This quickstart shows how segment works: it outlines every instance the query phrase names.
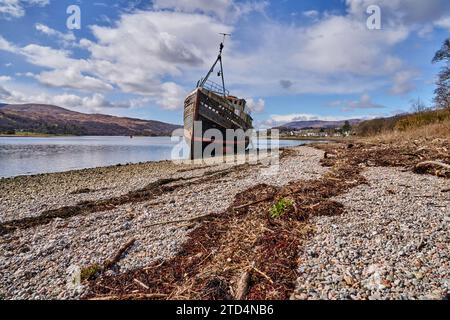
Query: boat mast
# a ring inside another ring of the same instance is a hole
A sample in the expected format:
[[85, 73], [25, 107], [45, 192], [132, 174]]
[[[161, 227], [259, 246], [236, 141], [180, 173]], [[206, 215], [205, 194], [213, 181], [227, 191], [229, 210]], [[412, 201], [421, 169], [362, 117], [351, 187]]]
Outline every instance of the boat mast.
[[226, 90], [225, 86], [224, 75], [222, 57], [222, 53], [224, 48], [224, 44], [227, 36], [232, 36], [229, 34], [223, 33], [219, 33], [224, 36], [223, 37], [223, 41], [221, 42], [220, 47], [219, 54], [215, 62], [204, 79], [201, 82], [198, 87], [203, 87], [206, 83], [210, 76], [214, 71], [215, 68], [218, 62], [219, 63], [220, 61], [220, 71], [219, 73], [221, 77], [222, 81], [222, 86], [224, 98], [226, 95]]

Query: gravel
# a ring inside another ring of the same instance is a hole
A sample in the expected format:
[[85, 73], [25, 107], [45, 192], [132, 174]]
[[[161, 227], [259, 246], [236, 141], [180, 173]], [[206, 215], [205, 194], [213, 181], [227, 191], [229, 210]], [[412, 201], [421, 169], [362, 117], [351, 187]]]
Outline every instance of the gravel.
[[[448, 180], [406, 172], [391, 168], [368, 168], [363, 172], [370, 184], [357, 187], [334, 199], [346, 207], [345, 215], [332, 217], [313, 217], [310, 222], [316, 229], [315, 235], [305, 243], [300, 252], [299, 277], [293, 299], [442, 299], [449, 291], [449, 251], [450, 194], [440, 191], [449, 188]], [[48, 224], [17, 231], [0, 237], [0, 299], [78, 299], [86, 289], [74, 281], [81, 268], [97, 263], [101, 264], [133, 237], [137, 240], [111, 273], [120, 272], [145, 266], [157, 260], [170, 258], [177, 252], [191, 230], [186, 226], [169, 225], [149, 226], [154, 223], [171, 220], [183, 219], [214, 212], [221, 212], [231, 204], [236, 194], [260, 183], [282, 186], [294, 180], [318, 179], [328, 170], [319, 164], [324, 152], [308, 147], [296, 147], [295, 154], [281, 160], [280, 170], [270, 173], [270, 167], [260, 165], [242, 169], [212, 181], [187, 186], [149, 201], [125, 204], [106, 211], [63, 219], [57, 218]], [[204, 166], [159, 162], [115, 167], [101, 168], [0, 180], [0, 222], [40, 215], [42, 211], [75, 204], [81, 201], [106, 199], [139, 189], [159, 179], [173, 177], [201, 177], [204, 173], [229, 168], [226, 164]], [[88, 193], [72, 194], [80, 189], [90, 189]]]
[[[169, 258], [175, 254], [190, 231], [187, 227], [168, 225], [153, 227], [148, 225], [158, 222], [192, 217], [212, 212], [221, 212], [229, 206], [237, 193], [257, 184], [264, 183], [281, 186], [291, 181], [302, 179], [317, 179], [327, 170], [320, 165], [319, 161], [323, 156], [323, 152], [309, 147], [297, 147], [293, 156], [282, 159], [279, 171], [271, 172], [269, 167], [255, 166], [234, 172], [218, 180], [188, 186], [150, 201], [128, 204], [106, 211], [64, 219], [54, 219], [51, 223], [24, 230], [18, 230], [0, 238], [0, 297], [7, 299], [76, 299], [82, 295], [86, 288], [73, 282], [81, 268], [97, 263], [101, 264], [112, 255], [131, 238], [136, 238], [136, 242], [118, 264], [118, 269], [109, 272], [121, 272], [135, 268], [143, 267], [156, 260]], [[162, 162], [156, 163], [94, 169], [0, 180], [0, 222], [38, 215], [44, 210], [74, 204], [80, 201], [104, 199], [138, 189], [158, 179], [172, 177], [197, 177], [208, 171], [219, 171], [230, 166], [224, 164], [205, 167]], [[72, 192], [85, 188], [101, 191], [72, 196]]]
[[346, 211], [342, 216], [328, 217], [314, 217], [311, 222], [316, 227], [316, 234], [304, 245], [300, 258], [299, 276], [295, 293], [292, 299], [367, 299], [371, 300], [386, 299], [443, 299], [449, 292], [450, 278], [449, 247], [450, 198], [449, 193], [441, 191], [449, 188], [449, 180], [406, 172], [395, 168], [368, 168], [364, 173], [370, 185], [362, 185], [335, 199], [345, 205]]

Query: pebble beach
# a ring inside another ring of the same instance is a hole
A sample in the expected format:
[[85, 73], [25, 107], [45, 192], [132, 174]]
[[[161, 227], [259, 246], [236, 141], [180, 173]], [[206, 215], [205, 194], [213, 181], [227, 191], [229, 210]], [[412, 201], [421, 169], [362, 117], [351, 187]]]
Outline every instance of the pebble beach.
[[[264, 165], [249, 165], [239, 168], [229, 164], [193, 165], [165, 161], [5, 179], [0, 180], [0, 223], [6, 225], [13, 221], [39, 218], [43, 213], [61, 208], [111, 199], [138, 190], [163, 179], [172, 179], [168, 186], [173, 186], [172, 190], [141, 200], [112, 205], [101, 211], [73, 215], [3, 233], [0, 237], [0, 298], [5, 299], [80, 299], [88, 288], [82, 284], [73, 285], [74, 275], [84, 267], [107, 260], [130, 239], [136, 239], [132, 246], [109, 273], [121, 273], [174, 257], [195, 226], [190, 225], [156, 224], [167, 221], [179, 221], [206, 214], [223, 212], [230, 205], [236, 195], [253, 186], [264, 184], [282, 187], [293, 181], [319, 179], [330, 170], [321, 164], [325, 152], [314, 148], [303, 146], [290, 149], [290, 157], [281, 157], [279, 170], [275, 175]], [[449, 193], [441, 191], [449, 188], [449, 180], [428, 175], [419, 175], [396, 168], [372, 167], [362, 171], [368, 183], [356, 187], [332, 200], [343, 203], [345, 211], [344, 215], [312, 217], [310, 222], [314, 227], [314, 235], [304, 241], [298, 252], [298, 277], [292, 299], [442, 299], [448, 294], [449, 278], [449, 231], [450, 200]]]

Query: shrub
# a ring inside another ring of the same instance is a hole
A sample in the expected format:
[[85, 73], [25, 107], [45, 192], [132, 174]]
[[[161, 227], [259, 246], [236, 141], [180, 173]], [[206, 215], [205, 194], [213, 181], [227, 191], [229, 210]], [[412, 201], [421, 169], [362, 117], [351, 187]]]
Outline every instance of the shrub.
[[97, 274], [102, 271], [102, 267], [100, 265], [96, 264], [93, 264], [89, 266], [82, 269], [80, 275], [81, 281], [85, 281], [94, 279]]
[[284, 198], [279, 200], [276, 204], [274, 204], [270, 210], [270, 216], [272, 219], [276, 219], [282, 217], [289, 209], [293, 207], [294, 203], [295, 202], [291, 199], [287, 198]]

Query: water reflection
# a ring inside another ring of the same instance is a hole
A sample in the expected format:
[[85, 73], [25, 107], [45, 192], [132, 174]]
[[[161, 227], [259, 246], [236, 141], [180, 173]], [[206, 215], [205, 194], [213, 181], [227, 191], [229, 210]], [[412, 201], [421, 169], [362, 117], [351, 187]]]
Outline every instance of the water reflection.
[[[132, 139], [128, 137], [59, 137], [37, 138], [0, 137], [0, 177], [9, 177], [21, 175], [56, 172], [131, 163], [135, 163], [151, 161], [170, 160], [172, 149], [177, 143], [171, 141], [171, 137], [136, 137]], [[280, 147], [293, 146], [307, 143], [301, 141], [281, 140]], [[262, 142], [260, 146], [255, 143], [255, 147], [263, 148], [266, 143]]]

